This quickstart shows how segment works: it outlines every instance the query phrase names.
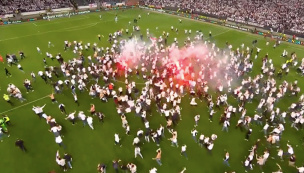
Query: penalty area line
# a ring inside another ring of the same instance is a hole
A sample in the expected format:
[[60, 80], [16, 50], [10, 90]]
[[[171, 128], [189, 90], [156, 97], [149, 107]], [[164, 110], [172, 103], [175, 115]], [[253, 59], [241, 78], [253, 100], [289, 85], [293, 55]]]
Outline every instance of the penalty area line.
[[214, 35], [214, 37], [217, 36], [224, 34], [233, 30], [227, 30], [225, 31], [224, 31]]
[[38, 99], [32, 101], [19, 106], [13, 108], [6, 111], [0, 113], [0, 115], [4, 114], [8, 112], [10, 112], [19, 108], [26, 106], [30, 104], [38, 101], [46, 98], [50, 96], [48, 95], [43, 97], [42, 97]]
[[[24, 104], [13, 108], [6, 111], [0, 113], [0, 115], [7, 113], [20, 108], [36, 102], [40, 100], [42, 100], [50, 96], [48, 95], [45, 96], [40, 98]], [[120, 83], [124, 83], [126, 82], [116, 80], [116, 82]], [[139, 85], [143, 85], [146, 83], [135, 83]]]

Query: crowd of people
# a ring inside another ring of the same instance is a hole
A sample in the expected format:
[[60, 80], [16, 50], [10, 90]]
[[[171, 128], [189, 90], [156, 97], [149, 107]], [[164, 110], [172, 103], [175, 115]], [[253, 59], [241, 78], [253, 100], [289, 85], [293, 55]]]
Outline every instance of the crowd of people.
[[0, 3], [0, 15], [10, 14], [14, 14], [17, 12], [28, 12], [45, 10], [52, 9], [62, 8], [71, 7], [71, 5], [70, 0], [1, 0]]
[[[1, 0], [0, 3], [0, 15], [11, 14], [13, 14], [21, 12], [29, 12], [45, 10], [63, 8], [71, 7], [74, 5], [80, 6], [84, 6], [90, 4], [96, 3], [96, 1], [94, 0], [71, 0], [73, 1], [67, 0]], [[99, 2], [113, 2], [117, 3], [118, 2], [123, 2], [120, 0], [115, 0], [107, 1], [99, 0]]]
[[220, 1], [210, 0], [205, 1], [195, 0], [188, 1], [180, 0], [145, 0], [141, 3], [148, 5], [153, 5], [161, 7], [169, 6], [170, 7], [174, 7], [182, 9], [190, 9], [194, 11], [221, 17], [228, 17], [232, 18], [236, 20], [240, 20], [247, 21], [270, 27], [277, 29], [279, 28], [280, 31], [286, 30], [290, 30], [294, 32], [300, 33], [304, 33], [304, 2], [300, 0], [250, 0], [244, 1], [230, 0], [226, 1], [218, 0]]
[[[239, 1], [232, 0], [228, 1], [216, 1], [212, 0], [204, 1], [185, 1], [181, 0], [177, 1], [167, 0], [146, 0], [141, 2], [142, 4], [159, 6], [162, 7], [168, 6], [183, 9], [190, 9], [194, 11], [221, 17], [227, 17], [239, 20], [257, 23], [264, 26], [268, 26], [281, 31], [286, 30], [290, 30], [299, 33], [304, 33], [304, 2], [299, 0], [290, 0], [292, 1], [284, 0], [280, 1], [270, 0], [261, 0]], [[56, 0], [24, 0], [26, 1], [14, 0], [10, 1], [6, 0], [2, 0], [0, 3], [0, 14], [2, 15], [15, 13], [17, 10], [21, 12], [38, 11], [48, 9], [52, 9], [70, 7], [71, 5], [69, 0], [60, 1]], [[77, 1], [77, 3], [86, 4], [93, 2], [91, 1]]]
[[[179, 0], [180, 1], [166, 0], [143, 0], [142, 4], [159, 6], [162, 7], [168, 6], [183, 9], [190, 9], [194, 11], [221, 17], [227, 17], [239, 20], [257, 23], [264, 26], [268, 26], [281, 31], [286, 30], [290, 30], [299, 33], [304, 33], [304, 2], [299, 0], [282, 0], [278, 1], [274, 0], [260, 0], [238, 1], [234, 0], [224, 1], [216, 1], [212, 0], [204, 1], [193, 0], [189, 1]], [[38, 11], [48, 9], [52, 9], [70, 7], [72, 3], [68, 0], [61, 1], [55, 0], [27, 0], [23, 1], [17, 0], [2, 0], [0, 3], [0, 15], [11, 14], [15, 13], [17, 10], [21, 12]], [[76, 3], [84, 4], [88, 4], [94, 1], [83, 1], [81, 0]]]
[[[178, 132], [175, 127], [182, 118], [181, 111], [188, 99], [182, 99], [187, 95], [190, 101], [186, 106], [196, 106], [204, 103], [209, 107], [202, 115], [208, 113], [210, 123], [214, 122], [213, 115], [218, 111], [221, 115], [219, 122], [222, 126], [222, 131], [228, 132], [231, 127], [239, 128], [248, 141], [253, 131], [251, 127], [255, 124], [261, 127], [261, 132], [256, 133], [264, 133], [265, 139], [258, 139], [242, 162], [246, 172], [254, 167], [255, 163], [262, 169], [271, 155], [279, 162], [283, 159], [288, 159], [290, 166], [295, 167], [300, 173], [304, 173], [304, 167], [294, 165], [297, 157], [292, 144], [288, 144], [288, 151], [279, 145], [282, 138], [288, 138], [284, 134], [287, 116], [295, 130], [302, 128], [304, 121], [303, 115], [304, 95], [299, 95], [300, 89], [296, 81], [285, 81], [280, 85], [277, 80], [284, 79], [288, 75], [289, 69], [300, 64], [295, 52], [282, 51], [282, 57], [287, 61], [280, 67], [275, 67], [272, 59], [278, 58], [271, 55], [257, 47], [256, 42], [251, 45], [232, 45], [227, 42], [224, 49], [219, 49], [213, 41], [212, 32], [206, 35], [200, 31], [194, 31], [190, 29], [179, 31], [178, 27], [173, 26], [157, 33], [158, 37], [151, 37], [149, 29], [142, 31], [135, 20], [133, 25], [129, 22], [130, 27], [110, 33], [107, 40], [112, 47], [100, 47], [97, 39], [95, 43], [84, 43], [80, 41], [68, 40], [63, 41], [65, 51], [73, 53], [75, 58], [66, 61], [62, 55], [37, 48], [38, 53], [46, 57], [46, 61], [57, 60], [59, 65], [54, 67], [49, 66], [31, 74], [33, 82], [38, 75], [47, 84], [53, 85], [55, 93], [50, 95], [52, 102], [57, 105], [61, 111], [73, 125], [77, 120], [94, 130], [93, 120], [97, 117], [102, 123], [106, 115], [95, 110], [95, 105], [90, 105], [90, 115], [85, 115], [84, 111], [74, 112], [66, 112], [65, 105], [54, 97], [64, 89], [71, 90], [71, 99], [79, 106], [77, 94], [87, 94], [94, 99], [99, 99], [103, 102], [113, 99], [117, 109], [117, 113], [121, 118], [121, 123], [127, 134], [115, 134], [113, 138], [117, 146], [133, 145], [135, 155], [145, 159], [141, 150], [146, 142], [154, 142], [156, 146], [161, 146], [165, 132], [173, 136], [169, 139], [173, 147], [180, 147], [180, 153], [188, 159], [186, 144], [179, 146], [178, 139]], [[208, 136], [194, 128], [200, 125], [201, 115], [186, 115], [193, 116], [194, 129], [188, 134], [193, 136], [194, 141], [188, 141], [185, 143], [194, 142], [211, 153], [217, 143], [217, 134]], [[61, 127], [53, 117], [46, 115], [52, 113], [43, 111], [43, 106], [37, 106], [32, 109], [40, 118], [45, 118], [50, 127], [50, 132], [54, 133], [56, 144], [66, 148], [61, 137]], [[142, 120], [144, 128], [133, 132], [128, 122], [131, 113]], [[7, 90], [9, 95], [23, 101], [22, 92], [17, 86], [10, 84]], [[292, 104], [287, 110], [276, 107], [277, 103], [291, 97], [296, 97], [298, 101]], [[246, 107], [253, 99], [259, 102], [254, 116], [248, 113]], [[254, 64], [253, 59], [259, 59], [263, 62], [261, 67], [254, 67], [261, 69], [260, 74], [250, 75]], [[121, 143], [120, 136], [131, 134], [132, 132], [135, 136], [132, 144]], [[56, 161], [66, 172], [69, 165], [67, 160], [57, 154]], [[120, 165], [121, 169], [136, 173], [137, 165], [133, 163]], [[185, 34], [185, 40], [179, 40], [175, 37], [173, 43], [168, 43], [167, 39], [173, 33]], [[157, 149], [154, 160], [161, 166], [162, 162], [161, 158], [164, 151]], [[163, 118], [163, 122], [156, 126], [151, 126], [149, 122], [154, 118]], [[223, 155], [225, 165], [229, 166], [229, 157], [235, 154], [228, 151]], [[27, 91], [33, 91], [32, 82], [26, 78], [24, 85]], [[106, 172], [107, 166], [100, 163], [96, 169], [100, 172]], [[144, 81], [144, 87], [138, 86], [132, 75]], [[7, 54], [6, 59], [11, 62], [17, 61], [10, 65], [19, 64], [18, 60]], [[273, 49], [280, 45], [280, 41], [266, 43]], [[117, 79], [124, 82], [124, 87], [115, 87]], [[270, 147], [278, 147], [278, 153], [269, 153]], [[283, 173], [282, 169], [278, 163], [278, 169], [273, 168], [272, 172]], [[86, 50], [93, 50], [94, 54], [87, 56], [83, 55]], [[113, 168], [119, 170], [118, 161], [113, 161]], [[149, 173], [156, 173], [158, 168], [151, 168]], [[233, 98], [237, 99], [238, 105], [231, 104]], [[231, 119], [238, 119], [237, 124], [232, 124]], [[144, 41], [143, 37], [151, 38], [149, 42]], [[150, 110], [155, 107], [159, 115]], [[263, 153], [258, 152], [257, 148], [262, 148]], [[65, 76], [59, 80], [54, 77]], [[183, 50], [177, 47], [183, 44]], [[177, 23], [183, 24], [181, 18]], [[268, 145], [260, 145], [261, 141]], [[48, 46], [54, 46], [50, 41]], [[102, 35], [98, 35], [99, 42]], [[187, 170], [181, 168], [183, 173]], [[119, 22], [116, 15], [115, 21]], [[138, 20], [142, 19], [139, 14]], [[150, 17], [148, 13], [145, 17]]]

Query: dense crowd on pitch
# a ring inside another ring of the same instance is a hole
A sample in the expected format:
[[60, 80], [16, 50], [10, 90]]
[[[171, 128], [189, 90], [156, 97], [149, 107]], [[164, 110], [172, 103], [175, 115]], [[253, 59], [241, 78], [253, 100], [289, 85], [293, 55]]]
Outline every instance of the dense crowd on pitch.
[[[284, 80], [288, 75], [289, 68], [296, 68], [299, 63], [295, 52], [288, 53], [285, 49], [281, 57], [273, 57], [257, 46], [257, 42], [253, 40], [252, 45], [232, 45], [227, 42], [224, 49], [218, 48], [212, 41], [212, 33], [205, 35], [200, 31], [183, 30], [179, 31], [175, 25], [161, 32], [157, 26], [154, 34], [158, 37], [150, 37], [150, 30], [142, 31], [135, 19], [133, 24], [129, 23], [129, 27], [109, 34], [108, 41], [111, 45], [110, 47], [100, 47], [97, 43], [104, 41], [104, 37], [99, 35], [95, 43], [84, 43], [80, 41], [64, 41], [64, 50], [74, 53], [74, 58], [68, 61], [60, 54], [54, 55], [46, 50], [36, 49], [44, 57], [44, 62], [58, 60], [58, 66], [48, 66], [37, 73], [31, 72], [32, 81], [27, 79], [24, 84], [28, 92], [35, 87], [36, 73], [47, 84], [53, 85], [55, 93], [50, 95], [53, 104], [57, 104], [61, 111], [72, 124], [78, 121], [94, 130], [93, 120], [98, 119], [103, 123], [112, 123], [105, 121], [105, 114], [97, 110], [101, 105], [91, 105], [78, 101], [77, 94], [88, 94], [94, 99], [99, 99], [106, 104], [115, 104], [117, 111], [126, 134], [114, 134], [114, 141], [116, 146], [134, 145], [135, 158], [139, 156], [146, 159], [140, 149], [145, 147], [144, 143], [153, 142], [156, 146], [160, 146], [154, 159], [161, 166], [162, 151], [161, 147], [165, 138], [168, 134], [173, 135], [169, 139], [178, 152], [188, 160], [186, 145], [179, 146], [178, 139], [178, 132], [174, 129], [182, 119], [182, 106], [200, 106], [207, 105], [207, 111], [197, 115], [192, 115], [194, 128], [189, 133], [195, 141], [189, 141], [185, 143], [195, 142], [211, 154], [214, 147], [217, 143], [217, 133], [209, 136], [197, 131], [195, 127], [200, 126], [200, 118], [208, 118], [204, 114], [208, 113], [210, 123], [219, 123], [212, 117], [217, 112], [221, 115], [219, 122], [222, 126], [223, 133], [227, 132], [232, 128], [239, 128], [245, 137], [245, 142], [250, 140], [251, 133], [263, 133], [266, 138], [256, 140], [246, 158], [242, 163], [246, 172], [256, 165], [262, 170], [271, 155], [278, 163], [282, 160], [289, 160], [289, 165], [303, 173], [304, 169], [301, 165], [296, 165], [296, 154], [293, 149], [294, 145], [290, 143], [286, 148], [279, 145], [282, 138], [288, 138], [284, 133], [286, 122], [285, 117], [291, 124], [291, 130], [298, 130], [303, 127], [304, 120], [303, 115], [304, 95], [299, 95], [300, 89], [296, 81], [288, 82]], [[76, 104], [86, 104], [91, 107], [89, 116], [84, 111], [74, 112], [66, 112], [65, 105], [55, 98], [63, 89], [70, 90]], [[55, 136], [56, 143], [65, 148], [60, 132], [63, 127], [57, 123], [53, 117], [46, 115], [52, 112], [44, 112], [42, 106], [37, 106], [32, 109], [41, 118], [45, 118]], [[133, 173], [137, 172], [137, 165], [133, 163], [119, 165], [119, 161], [113, 160], [114, 169], [129, 170]], [[132, 129], [128, 122], [134, 115], [142, 120], [143, 129]], [[277, 103], [291, 97], [297, 98], [297, 102], [291, 104], [287, 109], [276, 107]], [[185, 40], [173, 39], [174, 43], [168, 43], [167, 38], [175, 32], [186, 36]], [[132, 144], [121, 143], [120, 135], [136, 135]], [[246, 108], [254, 100], [259, 103], [253, 116], [248, 114]], [[12, 98], [22, 91], [11, 83], [7, 89]], [[262, 67], [254, 67], [260, 69], [260, 73], [254, 76], [250, 75], [254, 65], [253, 61], [262, 61]], [[283, 58], [287, 61], [280, 67], [275, 67], [272, 58]], [[58, 155], [56, 161], [63, 169], [67, 171], [67, 162]], [[227, 152], [223, 156], [223, 163], [229, 167], [230, 156], [236, 154]], [[278, 40], [265, 43], [270, 49], [274, 49], [281, 44]], [[159, 126], [150, 126], [149, 121], [156, 118], [164, 119]], [[107, 168], [106, 164], [99, 164], [97, 170], [104, 173]], [[144, 87], [139, 86], [133, 76], [144, 81]], [[270, 148], [279, 148], [277, 153], [269, 152]], [[126, 86], [118, 87], [114, 85], [122, 81]], [[252, 131], [252, 126], [260, 127], [261, 131]], [[149, 173], [157, 173], [157, 167], [151, 169]], [[88, 50], [93, 50], [94, 54], [86, 56]], [[283, 173], [279, 164], [276, 173]], [[230, 124], [232, 119], [237, 119], [237, 124]], [[234, 99], [238, 101], [237, 105], [230, 104]], [[157, 113], [150, 110], [156, 106]], [[182, 25], [181, 18], [176, 25]], [[148, 37], [150, 41], [145, 41], [144, 37]], [[263, 153], [257, 151], [262, 147]], [[278, 80], [283, 80], [281, 84], [277, 83]], [[149, 13], [143, 17], [149, 18]], [[183, 44], [183, 49], [177, 46]], [[49, 47], [54, 46], [50, 41]], [[117, 16], [114, 21], [119, 22]], [[107, 100], [113, 99], [114, 103]], [[61, 76], [65, 78], [56, 79]], [[182, 172], [186, 171], [185, 167]]]
[[14, 14], [17, 12], [15, 11], [23, 12], [42, 11], [40, 10], [55, 9], [62, 8], [71, 7], [70, 1], [68, 0], [1, 0], [0, 3], [0, 15], [10, 14]]
[[166, 6], [192, 10], [194, 11], [201, 12], [206, 14], [210, 14], [222, 17], [228, 17], [233, 18], [237, 20], [242, 20], [260, 24], [265, 26], [269, 26], [276, 30], [280, 32], [284, 30], [290, 30], [299, 33], [304, 33], [304, 6], [303, 1], [295, 0], [282, 0], [278, 1], [274, 0], [255, 0], [239, 1], [235, 0], [223, 1], [216, 1], [212, 0], [206, 1], [188, 1], [178, 0], [180, 1], [172, 0], [144, 0], [141, 4], [160, 6]]

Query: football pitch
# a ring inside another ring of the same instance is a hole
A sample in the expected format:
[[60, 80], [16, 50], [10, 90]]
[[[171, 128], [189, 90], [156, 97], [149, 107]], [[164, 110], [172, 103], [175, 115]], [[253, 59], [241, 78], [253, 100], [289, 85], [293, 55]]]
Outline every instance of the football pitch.
[[[221, 131], [222, 127], [218, 120], [223, 109], [215, 114], [213, 122], [209, 122], [206, 102], [199, 102], [197, 107], [190, 107], [190, 101], [187, 96], [182, 99], [182, 119], [176, 128], [179, 136], [179, 145], [187, 144], [188, 161], [180, 153], [180, 148], [172, 147], [169, 140], [161, 140], [162, 158], [163, 166], [159, 166], [153, 159], [158, 148], [154, 142], [142, 144], [142, 152], [144, 159], [134, 157], [133, 138], [139, 128], [144, 129], [143, 122], [132, 113], [127, 116], [131, 129], [131, 136], [125, 135], [125, 131], [121, 126], [121, 121], [112, 99], [108, 103], [104, 103], [97, 99], [91, 99], [87, 91], [78, 95], [80, 106], [74, 103], [73, 96], [70, 89], [66, 89], [63, 93], [56, 95], [58, 102], [65, 104], [67, 112], [78, 111], [84, 111], [88, 116], [91, 103], [95, 104], [97, 112], [102, 111], [106, 116], [104, 124], [100, 124], [94, 116], [94, 130], [84, 126], [79, 122], [74, 126], [61, 114], [57, 104], [53, 104], [48, 96], [53, 90], [53, 86], [45, 84], [37, 74], [37, 81], [32, 83], [35, 91], [27, 94], [23, 85], [24, 79], [31, 79], [30, 73], [39, 71], [44, 69], [43, 58], [46, 58], [46, 51], [54, 55], [61, 53], [65, 61], [74, 57], [71, 50], [64, 52], [63, 48], [65, 40], [87, 43], [96, 43], [100, 46], [111, 47], [107, 40], [109, 33], [122, 29], [132, 31], [132, 26], [128, 23], [141, 14], [142, 18], [138, 22], [142, 34], [146, 37], [146, 29], [149, 28], [151, 34], [158, 38], [163, 31], [170, 32], [168, 43], [172, 43], [174, 38], [178, 38], [180, 46], [187, 36], [183, 33], [185, 29], [195, 31], [201, 30], [206, 38], [211, 30], [217, 47], [224, 47], [227, 40], [235, 48], [243, 44], [250, 47], [253, 40], [258, 39], [257, 47], [261, 48], [260, 57], [256, 60], [252, 57], [254, 68], [250, 75], [254, 76], [259, 73], [262, 62], [261, 58], [268, 53], [276, 68], [280, 68], [285, 59], [280, 56], [285, 48], [290, 53], [295, 51], [300, 61], [304, 56], [304, 48], [299, 46], [283, 43], [275, 49], [271, 48], [275, 41], [268, 40], [271, 44], [266, 47], [266, 39], [260, 36], [219, 26], [186, 19], [179, 23], [179, 17], [151, 12], [148, 17], [147, 11], [136, 9], [124, 10], [126, 11], [116, 10], [55, 19], [48, 21], [38, 21], [0, 27], [0, 55], [15, 53], [18, 57], [18, 51], [24, 51], [26, 58], [20, 61], [25, 73], [20, 72], [16, 66], [7, 67], [13, 77], [6, 78], [4, 70], [0, 73], [0, 94], [4, 94], [9, 83], [15, 84], [22, 92], [27, 101], [22, 103], [12, 97], [13, 106], [8, 105], [2, 98], [0, 102], [0, 115], [9, 115], [12, 124], [9, 128], [11, 136], [0, 143], [0, 150], [1, 156], [0, 173], [46, 173], [52, 170], [63, 173], [55, 161], [55, 156], [58, 149], [63, 156], [64, 150], [55, 143], [54, 135], [49, 131], [49, 126], [44, 120], [40, 120], [32, 110], [32, 106], [42, 106], [46, 104], [44, 111], [47, 115], [52, 115], [63, 128], [63, 142], [67, 147], [66, 151], [73, 156], [73, 169], [67, 171], [74, 173], [95, 173], [98, 162], [108, 165], [107, 173], [113, 173], [112, 160], [121, 159], [124, 164], [131, 162], [137, 165], [138, 173], [147, 173], [152, 167], [156, 167], [159, 173], [177, 173], [186, 167], [186, 173], [223, 173], [227, 171], [246, 172], [242, 163], [257, 139], [261, 139], [262, 143], [257, 155], [262, 155], [267, 146], [261, 126], [252, 125], [253, 132], [249, 141], [245, 141], [245, 133], [234, 128], [240, 114], [232, 118], [228, 134]], [[297, 159], [296, 165], [300, 167], [304, 162], [303, 130], [294, 130], [287, 121], [280, 144], [282, 149], [287, 153], [287, 142], [293, 146]], [[205, 148], [199, 147], [194, 141], [190, 132], [194, 126], [194, 117], [198, 114], [202, 115], [197, 130], [207, 136], [214, 134], [218, 136], [211, 156]], [[295, 168], [288, 166], [288, 159], [281, 161], [276, 158], [278, 148], [273, 147], [270, 152], [270, 157], [263, 168], [265, 173], [273, 172], [278, 170], [276, 163], [280, 164], [284, 172], [290, 173], [297, 172]], [[297, 79], [298, 85], [302, 88], [304, 84], [300, 75], [296, 73], [296, 69], [291, 67], [289, 75], [283, 75], [282, 81], [277, 78], [277, 84], [285, 80], [291, 82]], [[156, 110], [153, 104], [153, 116], [149, 118], [151, 128], [155, 129], [161, 124], [166, 125], [164, 119]], [[298, 98], [285, 96], [276, 106], [285, 111]], [[17, 138], [24, 139], [28, 152], [23, 154], [14, 144]], [[253, 100], [252, 104], [246, 104], [247, 115], [253, 117], [259, 100]], [[114, 146], [114, 133], [119, 133], [122, 140], [122, 147]], [[223, 164], [224, 152], [229, 150], [231, 168]], [[118, 81], [114, 83], [116, 88], [120, 86], [124, 87], [124, 78], [118, 78]], [[47, 65], [60, 66], [56, 60], [47, 59]], [[230, 96], [228, 102], [237, 107], [237, 102]], [[86, 51], [82, 51], [86, 57], [93, 54], [92, 50]], [[172, 25], [180, 30], [178, 34], [170, 30]], [[144, 81], [134, 78], [138, 86], [143, 85]], [[251, 172], [258, 173], [262, 171], [256, 166]], [[53, 43], [54, 47], [48, 48], [48, 41]], [[42, 54], [37, 53], [36, 47], [41, 48]], [[171, 134], [166, 131], [166, 138], [170, 138]], [[118, 14], [118, 24], [113, 20]], [[98, 34], [105, 36], [98, 41]], [[0, 63], [2, 69], [8, 65]], [[98, 16], [102, 14], [102, 20]], [[104, 83], [100, 79], [100, 84]]]

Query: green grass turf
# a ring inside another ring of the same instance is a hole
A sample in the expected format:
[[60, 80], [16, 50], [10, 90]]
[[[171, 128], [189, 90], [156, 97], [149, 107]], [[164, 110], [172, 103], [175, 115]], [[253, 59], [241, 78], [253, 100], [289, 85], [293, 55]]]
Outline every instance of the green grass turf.
[[[11, 138], [6, 138], [0, 145], [1, 160], [0, 167], [2, 173], [45, 173], [53, 169], [61, 172], [55, 161], [55, 155], [58, 148], [63, 155], [63, 150], [56, 145], [53, 134], [48, 131], [49, 127], [44, 120], [39, 120], [31, 109], [34, 104], [36, 106], [46, 104], [45, 112], [56, 118], [57, 122], [63, 126], [64, 142], [67, 146], [67, 150], [74, 158], [73, 169], [68, 172], [79, 173], [91, 173], [96, 172], [97, 163], [105, 163], [110, 167], [108, 172], [114, 172], [111, 163], [112, 159], [121, 159], [124, 163], [132, 162], [137, 165], [139, 173], [147, 172], [151, 167], [157, 167], [159, 173], [178, 173], [183, 167], [187, 167], [187, 173], [219, 173], [231, 170], [242, 173], [244, 170], [242, 162], [256, 139], [260, 138], [265, 141], [260, 127], [252, 126], [253, 133], [249, 142], [244, 141], [245, 134], [233, 128], [238, 118], [233, 118], [229, 133], [222, 132], [217, 120], [221, 113], [216, 113], [214, 123], [209, 123], [206, 103], [200, 101], [198, 107], [194, 108], [190, 107], [188, 97], [184, 98], [182, 102], [182, 120], [177, 127], [179, 144], [186, 144], [189, 161], [180, 155], [180, 148], [172, 148], [169, 141], [161, 141], [161, 147], [163, 151], [162, 161], [164, 165], [160, 167], [150, 158], [155, 157], [155, 151], [158, 147], [153, 143], [144, 144], [142, 151], [144, 159], [134, 159], [134, 149], [131, 144], [138, 128], [145, 129], [140, 120], [132, 114], [128, 115], [132, 135], [128, 137], [121, 125], [121, 120], [117, 114], [112, 100], [108, 103], [102, 103], [97, 99], [92, 100], [87, 93], [79, 94], [80, 108], [74, 104], [72, 94], [67, 90], [56, 96], [59, 102], [65, 104], [68, 112], [75, 110], [88, 111], [90, 103], [95, 103], [97, 111], [103, 111], [106, 116], [105, 124], [98, 124], [96, 118], [94, 124], [95, 128], [94, 132], [88, 127], [83, 128], [80, 122], [75, 127], [64, 119], [64, 115], [60, 114], [58, 105], [53, 105], [47, 95], [52, 92], [51, 86], [47, 85], [37, 76], [37, 82], [32, 84], [35, 89], [33, 93], [26, 94], [25, 89], [22, 85], [25, 78], [30, 78], [30, 71], [38, 72], [44, 65], [42, 60], [45, 56], [45, 51], [54, 54], [61, 52], [65, 60], [73, 57], [72, 51], [63, 52], [63, 40], [90, 42], [92, 45], [95, 41], [100, 46], [109, 46], [105, 39], [98, 43], [97, 34], [107, 35], [115, 30], [131, 27], [127, 24], [141, 13], [142, 17], [139, 24], [144, 35], [147, 27], [151, 33], [158, 37], [163, 30], [169, 31], [171, 26], [178, 27], [180, 34], [170, 33], [169, 44], [176, 36], [181, 43], [185, 37], [183, 30], [190, 29], [194, 32], [201, 29], [206, 37], [211, 30], [217, 46], [223, 47], [226, 41], [232, 44], [235, 48], [243, 43], [249, 46], [254, 39], [258, 39], [258, 47], [262, 48], [260, 57], [268, 53], [277, 68], [285, 61], [280, 56], [284, 48], [290, 52], [295, 51], [300, 59], [304, 56], [302, 47], [292, 45], [284, 43], [274, 50], [271, 45], [266, 47], [266, 41], [262, 37], [214, 25], [183, 19], [182, 25], [178, 21], [178, 17], [154, 13], [147, 17], [147, 12], [137, 9], [124, 11], [111, 11], [67, 18], [56, 19], [51, 21], [38, 21], [34, 23], [25, 23], [0, 27], [0, 53], [3, 57], [7, 53], [16, 53], [20, 50], [24, 51], [27, 58], [21, 61], [25, 74], [19, 71], [16, 66], [8, 68], [14, 77], [6, 78], [4, 71], [0, 73], [1, 94], [6, 93], [7, 83], [13, 83], [21, 89], [28, 102], [20, 103], [16, 100], [12, 99], [15, 105], [12, 107], [0, 98], [0, 114], [7, 114], [11, 119], [12, 125], [9, 129], [11, 134]], [[213, 154], [209, 155], [205, 149], [198, 146], [191, 137], [190, 131], [194, 124], [193, 116], [199, 113], [202, 117], [197, 130], [207, 135], [217, 134], [218, 138], [215, 143]], [[297, 165], [302, 164], [304, 159], [302, 142], [303, 132], [290, 129], [290, 124], [287, 124], [281, 143], [282, 148], [286, 151], [286, 143], [288, 139], [294, 147], [297, 158]], [[264, 172], [269, 173], [277, 170], [275, 163], [279, 163], [286, 173], [296, 172], [295, 168], [288, 167], [288, 163], [269, 159], [264, 167]], [[165, 124], [164, 118], [154, 111], [153, 117], [149, 117], [152, 129], [158, 127], [159, 123]], [[29, 152], [23, 153], [13, 145], [17, 137], [24, 140]], [[281, 79], [291, 81], [298, 79], [301, 88], [304, 84], [292, 68], [290, 74]], [[278, 105], [283, 112], [295, 99], [290, 97], [282, 100]], [[221, 163], [225, 150], [230, 151], [230, 169]], [[255, 99], [253, 103], [246, 106], [249, 117], [253, 115], [259, 99]], [[119, 133], [122, 138], [123, 147], [114, 146], [114, 133]], [[254, 61], [254, 70], [251, 75], [257, 74], [260, 70], [261, 62], [260, 58]], [[115, 24], [114, 19], [116, 12], [119, 17], [119, 22]], [[48, 60], [49, 65], [58, 65], [56, 61]], [[51, 48], [47, 47], [49, 40], [56, 46]], [[40, 47], [43, 53], [42, 55], [37, 53], [36, 47]], [[234, 99], [229, 98], [229, 103], [237, 104]], [[270, 156], [276, 156], [277, 152], [273, 149]], [[252, 172], [261, 172], [256, 166]], [[262, 146], [259, 152], [260, 155], [266, 146]], [[103, 20], [99, 20], [99, 13], [103, 16]], [[93, 53], [84, 51], [86, 56]], [[124, 85], [117, 81], [116, 86]], [[154, 29], [159, 26], [159, 33]], [[6, 64], [0, 64], [2, 69]], [[166, 137], [171, 136], [167, 132]]]

